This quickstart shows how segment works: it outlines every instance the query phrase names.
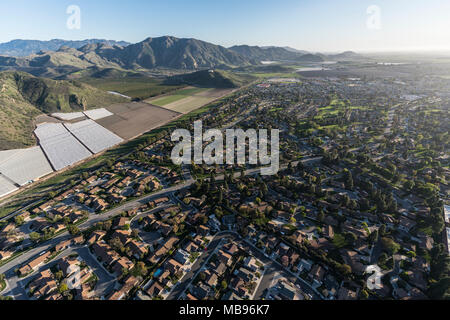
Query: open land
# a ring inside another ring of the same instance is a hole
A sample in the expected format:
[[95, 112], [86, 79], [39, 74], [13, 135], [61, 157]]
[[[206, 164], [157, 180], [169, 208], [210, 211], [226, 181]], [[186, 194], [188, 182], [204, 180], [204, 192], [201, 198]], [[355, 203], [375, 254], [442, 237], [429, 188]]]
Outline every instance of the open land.
[[170, 110], [186, 114], [219, 98], [229, 94], [234, 90], [230, 89], [215, 89], [188, 87], [189, 88], [178, 90], [165, 96], [146, 100], [151, 104], [163, 107]]
[[131, 102], [127, 103], [113, 105], [107, 108], [105, 108], [115, 115], [97, 121], [97, 123], [111, 131], [126, 140], [130, 139], [149, 131], [179, 116], [179, 113], [165, 109], [142, 102]]

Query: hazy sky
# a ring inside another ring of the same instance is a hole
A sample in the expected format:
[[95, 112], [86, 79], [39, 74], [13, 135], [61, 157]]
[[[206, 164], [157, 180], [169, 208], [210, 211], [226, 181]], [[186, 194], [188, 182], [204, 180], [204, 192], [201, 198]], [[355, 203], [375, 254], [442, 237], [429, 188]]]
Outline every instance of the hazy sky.
[[[2, 0], [3, 4], [0, 13], [0, 43], [16, 39], [31, 39], [48, 40], [54, 38], [77, 40], [89, 38], [100, 38], [138, 42], [148, 37], [167, 35], [195, 38], [226, 46], [238, 44], [287, 46], [314, 51], [340, 51], [344, 50], [373, 51], [423, 49], [428, 50], [450, 50], [450, 1], [446, 0], [265, 0], [96, 0], [32, 0]], [[70, 30], [65, 26], [69, 16], [66, 12], [68, 5], [78, 5], [81, 10], [81, 30]], [[367, 13], [368, 8], [374, 5], [378, 7], [373, 10]]]

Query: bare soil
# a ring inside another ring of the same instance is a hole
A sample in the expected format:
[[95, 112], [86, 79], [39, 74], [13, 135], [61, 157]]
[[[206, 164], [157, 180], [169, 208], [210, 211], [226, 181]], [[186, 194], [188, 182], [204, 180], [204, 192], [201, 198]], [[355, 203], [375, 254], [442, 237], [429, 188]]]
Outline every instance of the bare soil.
[[132, 102], [128, 103], [116, 104], [106, 108], [115, 115], [95, 121], [96, 122], [126, 140], [131, 139], [149, 131], [166, 123], [179, 116], [180, 116], [180, 113], [169, 110], [142, 102]]

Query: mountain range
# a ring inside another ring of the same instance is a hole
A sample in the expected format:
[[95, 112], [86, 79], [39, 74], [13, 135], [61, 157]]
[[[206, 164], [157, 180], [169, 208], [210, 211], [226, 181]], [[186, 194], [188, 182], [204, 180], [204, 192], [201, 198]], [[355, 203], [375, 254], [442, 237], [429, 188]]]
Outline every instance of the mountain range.
[[130, 43], [123, 41], [119, 41], [99, 39], [90, 39], [75, 41], [66, 40], [58, 39], [53, 39], [49, 41], [31, 40], [25, 40], [18, 39], [5, 43], [0, 43], [0, 55], [18, 57], [23, 57], [43, 51], [56, 51], [64, 46], [77, 49], [88, 44], [99, 43], [104, 43], [112, 45], [116, 45], [125, 46], [129, 45]]
[[[308, 53], [290, 48], [275, 47], [239, 46], [228, 48], [196, 39], [177, 38], [169, 36], [154, 38], [148, 38], [141, 42], [133, 44], [104, 40], [94, 40], [74, 41], [54, 40], [47, 42], [37, 42], [25, 40], [17, 40], [7, 44], [0, 44], [0, 52], [6, 52], [6, 48], [10, 48], [8, 52], [15, 52], [15, 56], [0, 55], [0, 70], [16, 70], [28, 72], [34, 75], [55, 78], [70, 75], [91, 68], [112, 68], [125, 71], [143, 71], [161, 68], [181, 70], [198, 70], [214, 68], [224, 69], [259, 64], [263, 61], [321, 62], [328, 59], [326, 55]], [[57, 49], [46, 51], [41, 48], [50, 49], [55, 48]], [[34, 52], [28, 56], [28, 52]], [[330, 59], [340, 58], [337, 56]]]

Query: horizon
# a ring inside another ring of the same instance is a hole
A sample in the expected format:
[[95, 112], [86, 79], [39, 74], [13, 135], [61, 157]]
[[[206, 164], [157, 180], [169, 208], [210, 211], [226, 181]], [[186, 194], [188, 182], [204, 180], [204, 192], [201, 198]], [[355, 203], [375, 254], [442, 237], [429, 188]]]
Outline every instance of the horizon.
[[[311, 51], [300, 48], [296, 48], [291, 46], [275, 46], [267, 44], [259, 46], [255, 45], [247, 45], [251, 47], [254, 46], [260, 47], [264, 49], [269, 47], [288, 48], [306, 51], [310, 53], [335, 54], [346, 52], [354, 52], [360, 54], [372, 55], [370, 54], [378, 55], [401, 54], [426, 54], [424, 55], [441, 54], [450, 55], [450, 48], [410, 48], [376, 49], [372, 50], [368, 49], [364, 50], [351, 50], [329, 51], [328, 50], [322, 51]], [[35, 39], [19, 38], [4, 42], [0, 42], [2, 44], [18, 41], [37, 41], [48, 42], [56, 40], [63, 41], [81, 41], [96, 40], [105, 41], [126, 42], [130, 44], [134, 44], [145, 41], [145, 40], [150, 38], [173, 37], [183, 39], [181, 38], [169, 35], [163, 35], [159, 36], [147, 37], [139, 42], [130, 42], [125, 40], [115, 39], [109, 39], [94, 37], [90, 38], [70, 39], [57, 38], [45, 39]], [[192, 37], [188, 37], [184, 39], [193, 39], [203, 41], [202, 39]], [[235, 44], [226, 48], [230, 48], [234, 46], [240, 46], [248, 44]], [[214, 45], [220, 45], [214, 42], [205, 41]]]
[[[223, 3], [214, 3], [198, 0], [188, 4], [180, 0], [174, 0], [163, 3], [152, 1], [144, 3], [134, 0], [125, 5], [116, 1], [101, 0], [91, 4], [85, 0], [73, 1], [62, 1], [56, 5], [49, 0], [44, 0], [31, 4], [23, 0], [19, 0], [5, 8], [0, 15], [0, 27], [7, 31], [0, 38], [1, 43], [19, 39], [26, 39], [46, 41], [53, 39], [75, 40], [84, 39], [100, 39], [122, 41], [137, 43], [149, 37], [157, 37], [169, 35], [179, 38], [193, 38], [227, 47], [238, 45], [290, 47], [311, 52], [337, 52], [350, 51], [371, 53], [390, 52], [450, 52], [450, 23], [445, 14], [450, 8], [450, 4], [440, 0], [432, 0], [425, 3], [419, 0], [379, 1], [364, 1], [348, 0], [337, 3], [327, 0], [318, 2], [285, 0], [275, 4], [267, 0], [259, 1], [256, 7], [252, 1], [244, 3], [233, 0]], [[80, 29], [68, 29], [66, 23], [70, 15], [67, 10], [72, 4], [80, 7]]]

